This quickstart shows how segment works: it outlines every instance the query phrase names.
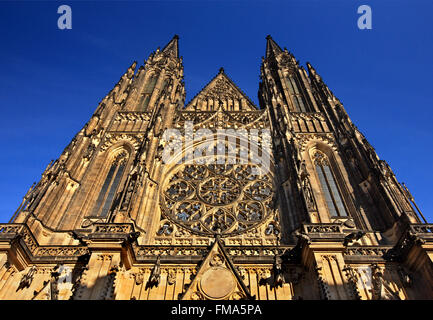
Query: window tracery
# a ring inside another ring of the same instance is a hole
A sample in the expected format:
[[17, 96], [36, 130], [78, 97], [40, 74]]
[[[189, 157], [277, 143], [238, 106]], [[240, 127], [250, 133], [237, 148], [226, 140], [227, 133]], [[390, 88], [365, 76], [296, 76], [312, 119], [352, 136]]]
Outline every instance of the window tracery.
[[90, 215], [95, 217], [97, 216], [106, 217], [111, 207], [114, 197], [119, 185], [124, 172], [128, 156], [126, 152], [123, 151], [117, 155], [113, 161], [103, 183], [97, 199], [95, 204]]
[[271, 212], [271, 203], [274, 190], [270, 173], [264, 174], [252, 164], [207, 164], [195, 165], [187, 164], [181, 167], [170, 177], [161, 194], [161, 206], [164, 216], [169, 220], [185, 228], [194, 233], [202, 235], [210, 235], [218, 233], [225, 235], [235, 235], [251, 229], [264, 222]]
[[329, 160], [325, 154], [319, 151], [315, 151], [313, 155], [313, 160], [319, 180], [322, 189], [325, 196], [325, 200], [330, 213], [331, 217], [342, 217], [348, 216], [346, 209], [343, 202], [341, 194], [337, 186], [336, 180], [333, 173], [330, 165]]
[[285, 77], [285, 79], [286, 83], [294, 104], [296, 113], [297, 112], [310, 112], [310, 107], [304, 95], [305, 94], [302, 89], [302, 86], [300, 85], [299, 80], [295, 75], [290, 74]]
[[143, 107], [145, 111], [148, 106], [149, 102], [153, 91], [156, 85], [157, 80], [158, 78], [156, 74], [153, 74], [148, 80], [148, 81], [145, 86], [143, 92], [144, 99], [143, 102]]

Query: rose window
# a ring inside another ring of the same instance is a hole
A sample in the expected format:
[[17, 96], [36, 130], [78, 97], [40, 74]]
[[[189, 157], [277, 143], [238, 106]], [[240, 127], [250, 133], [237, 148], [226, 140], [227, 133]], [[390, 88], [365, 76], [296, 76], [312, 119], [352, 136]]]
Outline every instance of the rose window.
[[262, 223], [269, 216], [273, 193], [273, 184], [269, 173], [260, 173], [260, 170], [252, 165], [217, 165], [186, 165], [181, 167], [169, 176], [162, 188], [161, 201], [161, 206], [164, 216], [176, 224], [186, 228], [195, 234], [208, 235], [219, 233], [226, 235], [238, 234], [253, 228]]

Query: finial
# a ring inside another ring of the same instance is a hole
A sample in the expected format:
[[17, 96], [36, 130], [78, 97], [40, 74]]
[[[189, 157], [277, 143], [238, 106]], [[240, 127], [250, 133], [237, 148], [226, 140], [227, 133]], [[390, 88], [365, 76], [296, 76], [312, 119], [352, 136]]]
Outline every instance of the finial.
[[310, 73], [311, 72], [315, 74], [316, 72], [314, 68], [310, 63], [311, 62], [306, 62], [307, 67]]
[[268, 34], [266, 37], [267, 41], [268, 40], [272, 39], [271, 35]]
[[176, 33], [173, 37], [173, 39], [174, 39], [178, 40], [179, 38], [179, 37]]
[[224, 73], [224, 69], [222, 66], [219, 70], [219, 73]]

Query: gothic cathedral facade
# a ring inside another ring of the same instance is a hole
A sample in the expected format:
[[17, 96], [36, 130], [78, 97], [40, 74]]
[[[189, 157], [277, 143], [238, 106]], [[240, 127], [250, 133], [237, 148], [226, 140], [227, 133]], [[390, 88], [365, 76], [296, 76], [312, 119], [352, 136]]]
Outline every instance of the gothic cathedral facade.
[[[189, 102], [185, 103], [182, 59], [179, 55], [178, 40], [176, 35], [163, 49], [154, 51], [140, 68], [134, 62], [99, 104], [91, 118], [75, 136], [57, 160], [47, 166], [39, 182], [31, 187], [9, 223], [0, 224], [0, 299], [50, 299], [223, 300], [255, 299], [261, 300], [322, 299], [433, 299], [433, 226], [427, 223], [406, 186], [398, 182], [389, 165], [378, 157], [374, 149], [352, 122], [341, 103], [327, 86], [311, 64], [307, 63], [308, 73], [291, 54], [268, 36], [260, 70], [259, 107], [254, 104], [222, 70]], [[249, 157], [253, 145], [261, 147], [253, 158]], [[222, 139], [213, 139], [219, 132], [226, 132]], [[258, 160], [268, 159], [265, 167]]]

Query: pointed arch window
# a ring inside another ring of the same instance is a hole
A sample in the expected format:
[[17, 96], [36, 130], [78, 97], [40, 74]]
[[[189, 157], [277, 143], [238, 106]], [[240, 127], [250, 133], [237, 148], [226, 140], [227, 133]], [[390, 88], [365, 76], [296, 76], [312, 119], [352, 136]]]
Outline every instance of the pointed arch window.
[[123, 175], [127, 159], [127, 154], [123, 152], [118, 155], [112, 163], [103, 183], [94, 207], [93, 207], [91, 216], [97, 216], [106, 217], [108, 213], [111, 208], [115, 194], [120, 182]]
[[346, 209], [343, 202], [341, 194], [337, 186], [336, 180], [331, 168], [329, 162], [328, 158], [323, 153], [316, 151], [313, 157], [313, 159], [320, 184], [324, 194], [327, 206], [329, 210], [331, 217], [344, 217], [348, 216]]

